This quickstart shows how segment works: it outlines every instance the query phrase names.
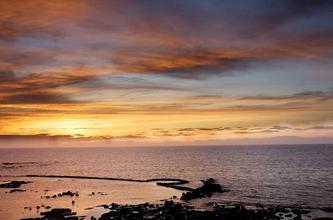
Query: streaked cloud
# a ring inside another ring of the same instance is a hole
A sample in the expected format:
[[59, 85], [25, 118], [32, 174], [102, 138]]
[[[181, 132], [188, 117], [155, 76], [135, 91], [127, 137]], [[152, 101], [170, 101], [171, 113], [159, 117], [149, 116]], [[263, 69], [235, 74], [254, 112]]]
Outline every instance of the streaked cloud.
[[140, 1], [74, 0], [69, 2], [64, 0], [34, 1], [4, 0], [0, 2], [0, 131], [1, 139], [61, 139], [81, 141], [130, 141], [134, 140], [189, 141], [235, 138], [239, 135], [243, 138], [271, 138], [275, 135], [306, 137], [326, 137], [332, 135], [333, 111], [332, 71], [333, 49], [333, 2], [328, 0], [306, 1], [282, 1], [259, 0], [234, 2], [213, 0], [203, 1], [178, 0], [174, 1]]
[[243, 97], [240, 99], [247, 100], [295, 100], [314, 99], [318, 99], [322, 101], [327, 101], [332, 99], [333, 97], [333, 90], [329, 91], [309, 91], [297, 93], [289, 95], [281, 96], [266, 96], [262, 95], [254, 96]]

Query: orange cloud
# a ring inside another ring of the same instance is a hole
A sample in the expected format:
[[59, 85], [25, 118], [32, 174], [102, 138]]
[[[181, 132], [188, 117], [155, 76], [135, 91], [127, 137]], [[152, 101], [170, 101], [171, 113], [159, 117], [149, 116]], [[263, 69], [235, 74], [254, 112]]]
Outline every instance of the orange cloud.
[[59, 36], [63, 35], [62, 31], [67, 25], [69, 26], [79, 19], [86, 9], [84, 1], [74, 0], [69, 2], [64, 0], [50, 1], [36, 0], [30, 1], [10, 0], [12, 1], [0, 1], [0, 37], [7, 39], [11, 39], [24, 36], [50, 36], [54, 35]]
[[[326, 127], [332, 123], [332, 91], [327, 91], [327, 87], [313, 90], [305, 89], [301, 92], [281, 91], [264, 94], [247, 94], [246, 86], [239, 87], [245, 95], [222, 95], [223, 87], [216, 84], [215, 79], [236, 74], [245, 75], [252, 66], [279, 60], [295, 61], [300, 60], [304, 62], [319, 60], [325, 63], [330, 63], [333, 46], [333, 29], [325, 23], [330, 20], [332, 3], [322, 1], [308, 4], [278, 2], [276, 7], [271, 7], [269, 0], [258, 3], [260, 7], [249, 5], [246, 12], [231, 4], [207, 1], [192, 3], [177, 1], [155, 1], [150, 3], [135, 1], [38, 0], [25, 1], [13, 0], [0, 1], [0, 133], [11, 139], [20, 137], [29, 139], [31, 135], [47, 139], [60, 136], [66, 139], [79, 138], [86, 140], [95, 137], [117, 140], [150, 139], [172, 139], [201, 140], [213, 136], [221, 139], [238, 135], [268, 136], [277, 133], [288, 135], [307, 132], [288, 127]], [[329, 129], [308, 129], [317, 134], [331, 134]], [[273, 125], [287, 125], [288, 129], [273, 129]], [[250, 130], [256, 123], [262, 129]]]

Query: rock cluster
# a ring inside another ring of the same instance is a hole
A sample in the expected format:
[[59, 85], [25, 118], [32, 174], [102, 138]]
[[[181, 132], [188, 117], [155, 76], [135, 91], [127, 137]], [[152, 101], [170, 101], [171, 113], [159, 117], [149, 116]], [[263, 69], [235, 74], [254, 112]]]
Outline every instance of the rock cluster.
[[[110, 210], [99, 218], [99, 220], [128, 220], [157, 220], [161, 219], [166, 220], [175, 220], [179, 219], [186, 220], [245, 220], [275, 220], [286, 219], [301, 220], [302, 218], [301, 214], [307, 213], [308, 210], [300, 208], [290, 208], [278, 207], [270, 208], [248, 209], [241, 205], [226, 206], [222, 205], [215, 205], [212, 210], [197, 210], [190, 206], [185, 205], [181, 203], [177, 203], [171, 200], [169, 200], [164, 202], [164, 204], [153, 204], [147, 203], [136, 205], [120, 205], [113, 203], [110, 205], [102, 205], [103, 208]], [[58, 208], [45, 212], [41, 212], [42, 218], [32, 218], [20, 219], [23, 220], [76, 220], [87, 219], [86, 216], [76, 216], [75, 212], [68, 208]], [[332, 218], [319, 218], [313, 220], [333, 220]], [[92, 215], [91, 220], [97, 220]]]
[[57, 197], [58, 195], [58, 197], [67, 196], [73, 197], [74, 196], [79, 196], [79, 193], [78, 192], [74, 192], [68, 191], [66, 192], [58, 193]]
[[79, 195], [79, 193], [78, 192], [66, 191], [68, 192], [64, 192], [56, 194], [52, 196], [46, 195], [48, 196], [42, 196], [42, 198], [48, 198], [46, 199], [53, 198], [54, 198], [66, 196], [74, 197], [74, 196], [78, 197]]
[[241, 205], [229, 206], [230, 207], [222, 206], [215, 206], [213, 210], [198, 210], [180, 203], [176, 203], [171, 200], [166, 202], [163, 204], [151, 204], [147, 203], [138, 205], [127, 205], [123, 206], [114, 204], [104, 207], [110, 209], [109, 212], [102, 215], [98, 220], [107, 220], [112, 219], [116, 220], [125, 219], [161, 219], [172, 220], [176, 219], [193, 220], [216, 220], [220, 219], [235, 220], [278, 220], [283, 218], [279, 215], [282, 211], [288, 215], [294, 215], [294, 220], [301, 219], [301, 214], [296, 215], [288, 210], [278, 209], [278, 208], [250, 210]]
[[211, 178], [202, 181], [203, 183], [203, 185], [202, 186], [192, 190], [193, 191], [184, 192], [181, 197], [180, 199], [183, 200], [189, 200], [206, 197], [210, 197], [213, 193], [219, 192], [217, 193], [222, 193], [226, 191], [226, 190], [223, 189], [221, 185], [216, 183], [215, 179]]

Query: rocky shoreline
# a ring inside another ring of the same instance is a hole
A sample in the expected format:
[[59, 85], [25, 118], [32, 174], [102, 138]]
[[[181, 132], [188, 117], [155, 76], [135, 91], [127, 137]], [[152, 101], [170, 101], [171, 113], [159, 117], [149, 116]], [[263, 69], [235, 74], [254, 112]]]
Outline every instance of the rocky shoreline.
[[[92, 220], [127, 219], [166, 219], [174, 220], [178, 219], [197, 220], [215, 219], [240, 220], [300, 220], [304, 219], [327, 220], [333, 220], [333, 207], [328, 207], [322, 208], [322, 211], [328, 213], [330, 217], [325, 217], [313, 218], [308, 214], [312, 212], [312, 208], [296, 207], [266, 207], [258, 205], [254, 208], [250, 208], [244, 205], [238, 204], [229, 205], [225, 204], [211, 203], [208, 208], [198, 208], [191, 206], [189, 201], [204, 198], [209, 198], [215, 193], [223, 193], [227, 191], [212, 178], [206, 180], [202, 180], [202, 186], [195, 188], [180, 186], [189, 182], [185, 180], [175, 179], [161, 179], [139, 180], [140, 182], [155, 181], [157, 185], [174, 188], [184, 191], [179, 199], [175, 198], [158, 203], [146, 203], [135, 205], [105, 204], [97, 206], [105, 209], [101, 216], [80, 216], [73, 210], [69, 208], [60, 208], [44, 207], [45, 211], [40, 213], [41, 217], [31, 218], [23, 218], [20, 220], [81, 220], [88, 219]], [[1, 188], [12, 188], [12, 191], [21, 191], [19, 186], [32, 182], [22, 181], [12, 181], [0, 185]], [[66, 196], [71, 197], [79, 197], [79, 192], [66, 191], [52, 196], [44, 197], [47, 199]], [[37, 206], [36, 209], [40, 210], [42, 206]], [[138, 181], [136, 180], [131, 180], [125, 179], [125, 181]], [[67, 176], [63, 178], [71, 178]], [[84, 177], [87, 178], [94, 178], [92, 177]], [[73, 199], [72, 204], [75, 204]]]
[[[159, 219], [170, 220], [182, 219], [187, 220], [218, 220], [222, 219], [229, 220], [280, 220], [284, 219], [297, 220], [303, 220], [302, 216], [311, 212], [311, 210], [307, 208], [297, 208], [275, 207], [266, 208], [262, 207], [257, 209], [249, 209], [242, 205], [231, 205], [233, 206], [219, 205], [215, 204], [211, 210], [199, 210], [187, 205], [171, 200], [167, 200], [162, 204], [155, 204], [147, 203], [136, 205], [120, 205], [114, 203], [110, 205], [101, 205], [106, 209], [106, 213], [102, 214], [98, 219], [99, 220], [123, 220], [128, 219], [133, 220], [137, 219], [142, 220], [154, 219], [159, 220]], [[86, 216], [77, 216], [75, 212], [67, 208], [57, 208], [40, 214], [44, 217], [38, 218], [24, 218], [20, 220], [82, 220], [87, 219]], [[333, 218], [326, 217], [324, 218], [312, 218], [315, 220], [332, 220]], [[98, 220], [92, 216], [89, 220]]]

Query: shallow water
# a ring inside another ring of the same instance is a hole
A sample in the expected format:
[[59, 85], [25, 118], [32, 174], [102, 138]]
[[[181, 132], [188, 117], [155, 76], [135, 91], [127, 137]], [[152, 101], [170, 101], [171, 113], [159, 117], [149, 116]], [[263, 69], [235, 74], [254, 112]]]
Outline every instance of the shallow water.
[[[0, 188], [0, 219], [16, 219], [32, 217], [40, 217], [40, 212], [49, 211], [44, 207], [49, 206], [53, 208], [69, 208], [73, 210], [80, 216], [87, 216], [86, 220], [93, 216], [97, 217], [105, 211], [103, 207], [95, 207], [97, 206], [114, 202], [120, 204], [138, 204], [148, 202], [158, 203], [160, 200], [169, 198], [174, 195], [179, 196], [181, 192], [176, 190], [157, 186], [152, 183], [139, 183], [119, 181], [95, 180], [44, 178], [16, 178], [17, 180], [32, 181], [19, 187], [26, 192], [19, 192], [9, 193], [10, 189]], [[65, 196], [52, 198], [53, 195], [67, 191], [78, 192], [80, 196]], [[0, 182], [4, 182], [9, 178], [0, 178]], [[40, 205], [39, 209], [35, 208]], [[51, 198], [46, 198], [47, 195]]]
[[[210, 177], [216, 178], [221, 184], [230, 190], [230, 192], [213, 196], [212, 201], [228, 201], [248, 203], [260, 203], [266, 205], [299, 205], [316, 207], [333, 206], [333, 145], [297, 145], [293, 146], [230, 146], [212, 147], [132, 148], [95, 148], [73, 149], [0, 149], [0, 163], [5, 163], [0, 166], [0, 175], [24, 175], [28, 174], [53, 175], [72, 175], [129, 178], [142, 179], [168, 177], [186, 179], [191, 181], [190, 185], [195, 186], [200, 184], [199, 180]], [[91, 188], [98, 187], [99, 181], [91, 181]], [[135, 200], [130, 197], [121, 202], [128, 203]], [[117, 201], [113, 198], [109, 198], [109, 203]], [[168, 189], [165, 195], [170, 196]], [[102, 191], [96, 188], [95, 191]], [[155, 186], [150, 182], [150, 186]]]

